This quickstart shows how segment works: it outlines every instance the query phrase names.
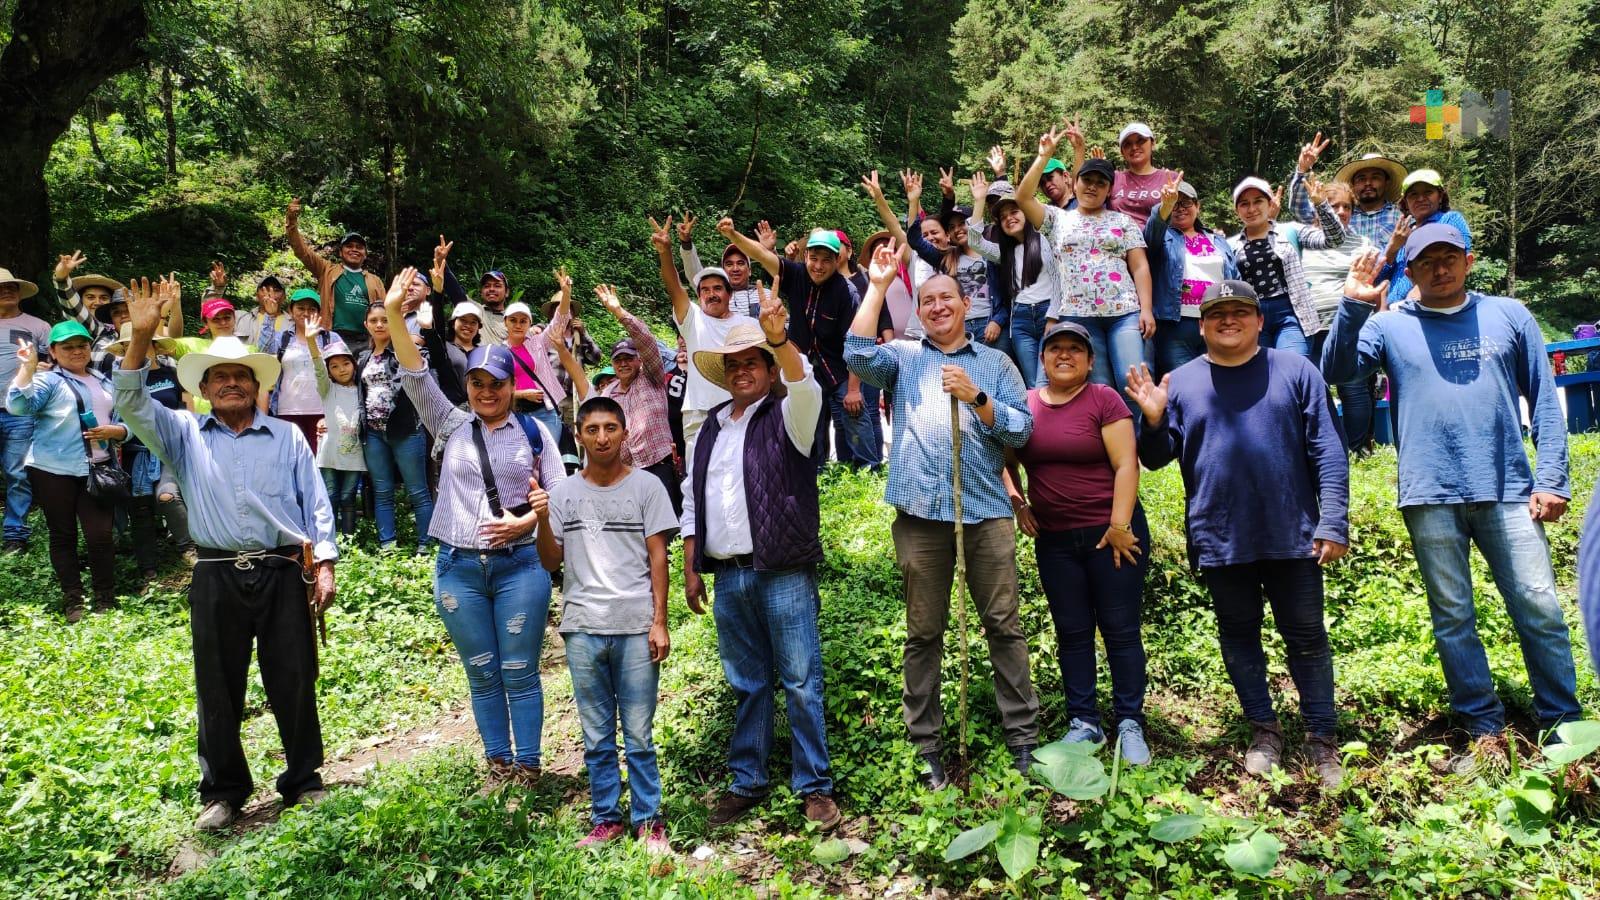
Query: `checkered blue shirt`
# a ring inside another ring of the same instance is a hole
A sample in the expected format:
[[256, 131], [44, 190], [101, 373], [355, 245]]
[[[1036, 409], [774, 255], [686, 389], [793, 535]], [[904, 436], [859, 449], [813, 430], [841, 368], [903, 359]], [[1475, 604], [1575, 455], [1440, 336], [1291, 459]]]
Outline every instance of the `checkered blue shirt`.
[[[1386, 203], [1381, 209], [1370, 213], [1364, 211], [1358, 206], [1353, 209], [1346, 231], [1367, 238], [1381, 251], [1388, 243], [1401, 216], [1399, 208], [1393, 203]], [[1291, 175], [1289, 185], [1289, 205], [1296, 220], [1305, 225], [1317, 225], [1316, 213], [1311, 203], [1303, 174], [1295, 170]]]
[[1024, 382], [1012, 361], [1002, 352], [972, 340], [958, 350], [946, 354], [926, 340], [902, 339], [883, 344], [852, 333], [846, 336], [845, 355], [848, 368], [866, 382], [893, 393], [893, 439], [885, 501], [905, 514], [935, 521], [954, 522], [950, 396], [942, 390], [942, 365], [959, 364], [994, 405], [994, 426], [985, 425], [970, 405], [961, 403], [963, 521], [968, 524], [1012, 516], [1012, 509], [1001, 478], [1005, 447], [1020, 448], [1032, 433], [1033, 417], [1028, 410]]

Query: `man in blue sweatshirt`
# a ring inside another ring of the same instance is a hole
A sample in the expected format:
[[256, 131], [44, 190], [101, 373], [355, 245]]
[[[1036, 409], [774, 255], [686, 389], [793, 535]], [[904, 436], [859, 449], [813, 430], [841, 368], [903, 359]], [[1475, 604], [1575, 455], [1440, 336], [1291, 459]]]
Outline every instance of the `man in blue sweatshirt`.
[[[1324, 351], [1323, 370], [1335, 383], [1365, 377], [1381, 366], [1389, 375], [1399, 457], [1398, 499], [1427, 591], [1434, 636], [1454, 708], [1474, 741], [1470, 751], [1451, 762], [1457, 773], [1468, 773], [1483, 763], [1505, 760], [1505, 710], [1495, 691], [1484, 647], [1477, 631], [1469, 555], [1476, 542], [1501, 592], [1519, 637], [1541, 730], [1581, 717], [1568, 629], [1557, 599], [1544, 523], [1559, 520], [1569, 500], [1565, 427], [1539, 327], [1526, 308], [1515, 300], [1465, 290], [1473, 260], [1464, 235], [1450, 224], [1434, 223], [1417, 227], [1405, 244], [1406, 271], [1420, 295], [1374, 315], [1374, 305], [1388, 285], [1377, 284], [1378, 262], [1371, 253], [1355, 260]], [[1538, 465], [1531, 471], [1523, 444], [1519, 399], [1527, 398]]]
[[1152, 470], [1178, 459], [1187, 493], [1186, 528], [1191, 564], [1199, 569], [1211, 594], [1223, 660], [1253, 732], [1244, 767], [1261, 775], [1278, 766], [1285, 740], [1273, 707], [1262, 640], [1263, 596], [1270, 602], [1298, 693], [1307, 731], [1306, 754], [1325, 787], [1335, 788], [1344, 780], [1335, 738], [1333, 663], [1325, 625], [1322, 568], [1348, 552], [1348, 461], [1332, 417], [1327, 386], [1312, 362], [1299, 354], [1258, 346], [1264, 321], [1255, 290], [1243, 281], [1227, 280], [1209, 286], [1200, 305], [1200, 330], [1207, 352], [1154, 382], [1146, 365], [1129, 370], [1126, 393], [1142, 410], [1146, 423], [1138, 442], [1141, 462]]

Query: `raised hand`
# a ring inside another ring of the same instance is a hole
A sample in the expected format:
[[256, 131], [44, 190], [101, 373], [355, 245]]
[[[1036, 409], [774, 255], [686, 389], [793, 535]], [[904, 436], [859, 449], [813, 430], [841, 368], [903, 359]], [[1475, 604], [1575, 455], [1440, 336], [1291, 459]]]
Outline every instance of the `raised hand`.
[[946, 195], [953, 196], [955, 184], [953, 167], [948, 169], [941, 167], [939, 169], [940, 173], [939, 186], [942, 194]]
[[446, 260], [440, 256], [436, 249], [433, 267], [430, 271], [430, 282], [434, 293], [444, 293]]
[[1152, 377], [1147, 364], [1142, 363], [1136, 366], [1130, 366], [1126, 379], [1125, 394], [1136, 403], [1144, 414], [1147, 423], [1153, 426], [1158, 425], [1165, 416], [1169, 393], [1170, 372], [1158, 382]]
[[726, 239], [731, 242], [736, 231], [733, 221], [730, 217], [724, 216], [718, 222], [716, 227], [718, 232]]
[[694, 227], [698, 220], [692, 213], [686, 213], [684, 220], [678, 223], [676, 227], [678, 239], [681, 244], [689, 244], [692, 240], [692, 235]]
[[1306, 184], [1309, 197], [1313, 205], [1321, 205], [1326, 199], [1326, 189], [1318, 177], [1313, 173], [1306, 173]]
[[613, 285], [605, 284], [598, 284], [594, 289], [595, 293], [605, 309], [614, 316], [618, 316], [624, 310]]
[[1281, 210], [1281, 205], [1283, 190], [1283, 186], [1281, 184], [1274, 188], [1271, 200], [1272, 215], [1275, 219]]
[[303, 208], [301, 198], [293, 197], [286, 210], [286, 215], [287, 223], [292, 226], [297, 222]]
[[562, 296], [570, 299], [573, 283], [564, 264], [553, 273]]
[[1089, 158], [1098, 159], [1105, 159], [1106, 155], [1104, 149], [1098, 145], [1089, 149]]
[[787, 331], [788, 311], [779, 293], [780, 278], [775, 277], [772, 290], [768, 292], [761, 281], [757, 281], [757, 296], [760, 302], [760, 313], [759, 320], [764, 334], [769, 344], [776, 345], [784, 343], [787, 339]]
[[868, 275], [871, 282], [887, 290], [888, 285], [892, 283], [898, 272], [900, 249], [895, 240], [890, 238], [876, 248], [870, 262]]
[[1054, 158], [1061, 140], [1067, 135], [1065, 131], [1052, 127], [1040, 136], [1038, 143], [1038, 155], [1044, 159]]
[[988, 150], [987, 161], [991, 171], [997, 179], [1006, 176], [1006, 159], [1004, 149], [998, 145], [994, 145]]
[[60, 255], [54, 271], [55, 280], [65, 282], [76, 269], [85, 262], [86, 258], [80, 250], [74, 250], [72, 254], [64, 254]]
[[1381, 267], [1378, 251], [1374, 247], [1363, 251], [1352, 261], [1344, 286], [1344, 296], [1376, 306], [1387, 293], [1390, 282], [1385, 281], [1380, 284], [1374, 284]]
[[1387, 256], [1392, 259], [1396, 257], [1417, 225], [1415, 218], [1408, 215], [1399, 217], [1389, 241]]
[[39, 365], [39, 360], [36, 348], [31, 342], [20, 338], [15, 341], [16, 347], [15, 356], [18, 363], [19, 375], [18, 383], [25, 384], [30, 383]]
[[403, 318], [403, 305], [408, 291], [408, 287], [416, 277], [417, 271], [415, 267], [407, 267], [395, 275], [385, 297], [384, 304], [386, 310], [392, 319]]
[[1176, 203], [1180, 195], [1179, 186], [1183, 180], [1183, 171], [1179, 170], [1162, 185], [1160, 197], [1161, 201], [1162, 218], [1166, 218]]
[[433, 248], [433, 268], [441, 272], [441, 274], [450, 253], [453, 248], [453, 241], [447, 241], [445, 235], [439, 234], [439, 244]]
[[923, 190], [923, 177], [920, 172], [907, 169], [901, 171], [901, 181], [907, 197], [914, 196], [920, 198]]
[[672, 216], [668, 215], [663, 223], [658, 223], [652, 215], [649, 219], [652, 231], [651, 241], [658, 251], [670, 252], [672, 241], [671, 233], [673, 224]]
[[760, 220], [755, 227], [755, 232], [759, 243], [770, 252], [776, 252], [777, 236], [776, 231], [767, 220]]
[[[861, 185], [874, 200], [883, 196], [883, 192], [880, 182], [878, 170], [874, 169], [869, 174], [862, 177], [861, 181]], [[903, 174], [902, 179], [903, 184], [905, 179]]]
[[128, 280], [126, 289], [133, 334], [148, 337], [153, 336], [162, 319], [162, 298], [160, 294], [160, 283], [153, 289], [149, 277]]
[[209, 279], [213, 289], [220, 293], [226, 288], [227, 282], [227, 276], [224, 264], [220, 261], [213, 261], [209, 273]]
[[1071, 119], [1066, 122], [1064, 133], [1066, 138], [1074, 149], [1075, 153], [1083, 154], [1086, 141], [1077, 119]]
[[1303, 174], [1309, 173], [1321, 155], [1331, 143], [1331, 139], [1324, 140], [1320, 130], [1311, 141], [1303, 145], [1300, 151], [1297, 162], [1297, 171]]
[[176, 276], [176, 272], [171, 272], [168, 276], [160, 280], [157, 285], [157, 292], [161, 313], [164, 317], [169, 313], [172, 306], [181, 303], [181, 285]]
[[982, 172], [975, 172], [970, 180], [970, 185], [975, 204], [983, 201], [987, 196], [989, 188], [989, 182]]

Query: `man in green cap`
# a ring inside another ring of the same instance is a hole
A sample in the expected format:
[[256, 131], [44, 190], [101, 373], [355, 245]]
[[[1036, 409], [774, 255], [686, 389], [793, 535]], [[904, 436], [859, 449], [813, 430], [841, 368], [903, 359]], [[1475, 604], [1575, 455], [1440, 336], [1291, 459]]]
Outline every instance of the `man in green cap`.
[[382, 303], [388, 290], [379, 276], [363, 269], [368, 257], [366, 238], [355, 232], [346, 233], [338, 243], [339, 264], [332, 263], [314, 251], [297, 228], [302, 206], [300, 199], [295, 197], [286, 210], [286, 237], [293, 252], [314, 276], [321, 302], [321, 328], [337, 333], [355, 354], [369, 347], [369, 337], [363, 326], [367, 312], [372, 303]]
[[[25, 520], [32, 505], [32, 492], [25, 468], [25, 460], [33, 439], [33, 417], [13, 415], [0, 406], [0, 477], [4, 490], [3, 553], [24, 552], [31, 532]], [[10, 384], [18, 369], [17, 348], [22, 341], [41, 349], [49, 346], [50, 325], [41, 319], [21, 311], [21, 301], [37, 293], [37, 285], [14, 276], [7, 269], [0, 269], [0, 385]]]

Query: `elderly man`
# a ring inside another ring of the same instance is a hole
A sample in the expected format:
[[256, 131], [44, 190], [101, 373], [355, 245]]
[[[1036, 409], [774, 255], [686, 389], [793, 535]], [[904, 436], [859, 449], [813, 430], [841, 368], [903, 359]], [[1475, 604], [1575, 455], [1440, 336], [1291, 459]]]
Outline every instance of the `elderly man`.
[[286, 767], [276, 786], [286, 805], [321, 799], [323, 750], [315, 689], [318, 667], [313, 623], [334, 598], [334, 515], [307, 442], [295, 426], [257, 411], [256, 398], [276, 380], [281, 366], [272, 355], [251, 352], [236, 338], [218, 338], [206, 352], [190, 353], [178, 362], [178, 378], [184, 389], [207, 399], [212, 413], [198, 418], [153, 403], [145, 388], [146, 360], [163, 303], [176, 289], [175, 283], [163, 282], [159, 298], [146, 280], [129, 288], [132, 336], [114, 379], [117, 409], [130, 429], [173, 472], [190, 509], [190, 531], [199, 548], [189, 593], [199, 721], [200, 792], [204, 808], [195, 825], [202, 831], [230, 826], [254, 787], [240, 738], [252, 642], [258, 641], [261, 678], [283, 742]]
[[364, 269], [368, 255], [366, 238], [355, 232], [349, 232], [340, 239], [338, 246], [339, 264], [334, 264], [317, 253], [307, 242], [297, 226], [303, 203], [295, 197], [288, 206], [286, 214], [286, 235], [290, 248], [315, 279], [321, 299], [321, 329], [338, 333], [352, 351], [358, 354], [369, 347], [370, 340], [363, 324], [371, 304], [383, 302], [387, 289], [380, 277]]
[[694, 445], [682, 519], [686, 599], [692, 611], [702, 614], [705, 589], [701, 573], [714, 574], [716, 599], [713, 609], [723, 670], [736, 698], [737, 710], [729, 756], [733, 779], [708, 818], [713, 827], [731, 823], [758, 805], [769, 791], [767, 760], [774, 720], [773, 693], [780, 683], [786, 694], [792, 749], [792, 790], [804, 799], [805, 816], [825, 830], [835, 827], [842, 818], [834, 802], [824, 715], [823, 678], [815, 565], [823, 560], [816, 469], [816, 427], [824, 406], [822, 390], [786, 331], [788, 313], [774, 292], [760, 291], [760, 326], [741, 316], [718, 344], [700, 349], [693, 356], [694, 367], [710, 383], [729, 393], [731, 399], [712, 408]]
[[[4, 489], [3, 553], [25, 552], [31, 532], [26, 520], [32, 504], [32, 490], [25, 466], [34, 431], [34, 419], [30, 416], [16, 416], [0, 407], [0, 476]], [[0, 385], [9, 384], [18, 370], [17, 348], [24, 342], [36, 348], [48, 348], [51, 326], [42, 320], [21, 311], [21, 301], [37, 293], [37, 285], [14, 276], [8, 270], [0, 269]]]
[[853, 373], [893, 395], [893, 436], [886, 499], [898, 511], [891, 530], [906, 592], [907, 636], [904, 658], [903, 713], [911, 741], [925, 761], [927, 786], [937, 791], [947, 783], [942, 760], [942, 653], [956, 560], [951, 397], [958, 412], [962, 437], [962, 516], [967, 578], [989, 647], [999, 712], [1017, 770], [1027, 773], [1037, 742], [1037, 701], [1029, 670], [1026, 639], [1019, 621], [1015, 528], [1009, 496], [1002, 481], [1004, 448], [1024, 445], [1034, 426], [1020, 372], [1003, 352], [971, 339], [964, 325], [970, 304], [953, 277], [939, 273], [919, 285], [918, 310], [925, 337], [876, 344], [878, 316], [888, 285], [896, 278], [899, 248], [891, 241], [877, 250], [869, 269], [871, 284], [846, 337], [846, 359]]

